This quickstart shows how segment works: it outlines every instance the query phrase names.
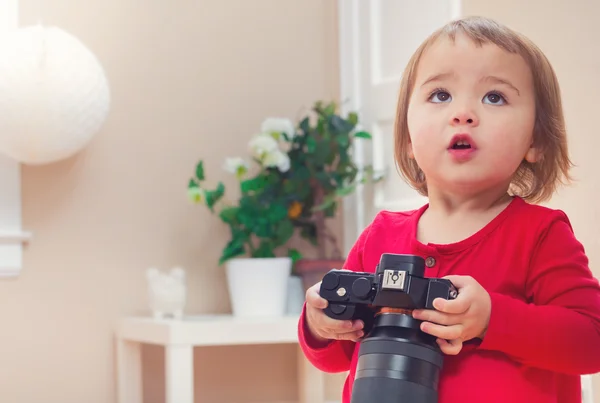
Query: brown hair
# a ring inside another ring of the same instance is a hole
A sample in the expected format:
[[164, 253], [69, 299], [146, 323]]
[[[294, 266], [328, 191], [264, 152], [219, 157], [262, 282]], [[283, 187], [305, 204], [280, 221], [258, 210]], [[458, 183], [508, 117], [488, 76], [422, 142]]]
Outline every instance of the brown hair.
[[425, 176], [415, 160], [408, 155], [409, 135], [407, 121], [407, 112], [409, 100], [413, 89], [417, 67], [425, 50], [440, 37], [447, 37], [454, 41], [457, 33], [464, 34], [478, 45], [492, 43], [509, 52], [521, 55], [527, 63], [533, 74], [536, 108], [533, 138], [533, 144], [538, 150], [538, 162], [532, 163], [523, 160], [512, 180], [510, 192], [532, 202], [541, 202], [550, 199], [559, 184], [569, 182], [571, 178], [568, 172], [572, 165], [568, 155], [565, 124], [558, 81], [551, 65], [540, 49], [524, 36], [493, 20], [481, 17], [468, 17], [463, 19], [452, 21], [429, 36], [416, 51], [408, 62], [402, 78], [396, 114], [395, 131], [395, 157], [401, 174], [413, 188], [423, 195], [427, 196], [427, 185]]

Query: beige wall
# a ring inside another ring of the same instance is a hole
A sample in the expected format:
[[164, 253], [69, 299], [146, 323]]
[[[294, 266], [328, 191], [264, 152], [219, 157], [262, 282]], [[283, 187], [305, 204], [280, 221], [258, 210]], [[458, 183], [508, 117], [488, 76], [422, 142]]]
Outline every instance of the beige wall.
[[[149, 266], [170, 267], [179, 263], [189, 271], [190, 314], [230, 312], [223, 270], [216, 265], [222, 243], [226, 241], [226, 228], [203, 209], [186, 202], [186, 183], [198, 158], [205, 157], [208, 177], [217, 180], [228, 176], [220, 169], [224, 156], [246, 155], [247, 142], [257, 131], [264, 116], [296, 117], [316, 100], [334, 98], [338, 92], [336, 15], [333, 1], [221, 0], [188, 2], [112, 0], [98, 2], [58, 0], [20, 0], [21, 25], [43, 21], [73, 33], [92, 49], [105, 67], [112, 89], [113, 103], [110, 117], [102, 132], [83, 153], [66, 161], [44, 167], [23, 167], [24, 226], [35, 235], [25, 254], [25, 270], [19, 280], [0, 282], [0, 316], [4, 325], [0, 334], [0, 402], [15, 403], [115, 403], [113, 324], [122, 315], [146, 313], [144, 270]], [[203, 402], [295, 401], [295, 351], [292, 345], [267, 349], [257, 347], [197, 352], [199, 397]], [[162, 402], [162, 356], [158, 348], [144, 350], [147, 402]], [[249, 397], [250, 388], [267, 380], [265, 390]], [[215, 374], [214, 367], [226, 371], [227, 377]], [[215, 363], [215, 367], [200, 366], [200, 362]]]
[[[222, 157], [244, 153], [247, 141], [266, 115], [296, 116], [315, 99], [337, 97], [337, 34], [335, 1], [220, 0], [193, 2], [151, 2], [110, 0], [94, 2], [20, 0], [22, 25], [43, 21], [74, 33], [96, 53], [107, 71], [113, 93], [113, 109], [104, 130], [83, 153], [67, 161], [43, 167], [23, 167], [24, 226], [36, 235], [25, 255], [25, 273], [16, 281], [0, 281], [0, 312], [4, 325], [0, 335], [0, 402], [114, 403], [115, 395], [112, 327], [119, 316], [147, 312], [143, 274], [148, 265], [171, 266], [179, 263], [189, 270], [191, 292], [188, 311], [195, 313], [229, 312], [223, 269], [215, 266], [219, 251], [214, 240], [225, 241], [225, 228], [204, 210], [188, 204], [185, 197], [186, 180], [199, 156], [206, 157], [209, 178], [220, 176]], [[600, 261], [599, 236], [598, 180], [594, 175], [600, 168], [594, 152], [600, 145], [595, 132], [596, 94], [600, 88], [599, 57], [587, 48], [600, 34], [593, 18], [600, 10], [592, 1], [554, 2], [551, 10], [544, 0], [530, 2], [465, 0], [464, 12], [494, 16], [530, 35], [545, 50], [555, 66], [562, 84], [570, 133], [570, 144], [580, 182], [557, 197], [553, 203], [567, 210], [581, 239], [585, 242], [594, 266]], [[295, 349], [291, 346], [262, 348], [258, 347], [196, 351], [198, 397], [208, 402], [290, 401], [295, 399]], [[162, 350], [148, 347], [144, 352], [147, 402], [162, 402]], [[268, 378], [268, 387], [252, 401], [246, 391]], [[340, 379], [330, 378], [328, 398], [338, 398]], [[214, 362], [229, 375], [225, 379], [201, 363]], [[252, 373], [244, 373], [244, 363], [253, 365]]]
[[[463, 0], [463, 12], [468, 15], [483, 15], [496, 18], [530, 37], [544, 51], [554, 67], [560, 81], [568, 130], [570, 153], [577, 167], [573, 172], [577, 179], [577, 183], [562, 190], [549, 204], [565, 210], [570, 217], [577, 236], [584, 243], [595, 275], [600, 279], [600, 204], [598, 200], [600, 196], [600, 161], [597, 156], [597, 151], [600, 147], [600, 139], [597, 122], [598, 112], [597, 94], [600, 90], [600, 56], [596, 50], [600, 39], [600, 29], [597, 24], [597, 17], [600, 13], [600, 3], [594, 0], [560, 1], [535, 0], [531, 1], [511, 0], [495, 1]], [[600, 377], [595, 376], [595, 401], [600, 402]]]

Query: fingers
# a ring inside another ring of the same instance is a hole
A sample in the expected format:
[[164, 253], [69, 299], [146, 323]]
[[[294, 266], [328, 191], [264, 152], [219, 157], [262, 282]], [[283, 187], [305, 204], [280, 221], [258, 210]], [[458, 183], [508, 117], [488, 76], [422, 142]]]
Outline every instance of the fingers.
[[438, 338], [437, 343], [444, 354], [451, 355], [457, 355], [462, 349], [463, 344], [461, 340], [447, 340]]
[[434, 308], [444, 312], [457, 314], [466, 312], [470, 305], [471, 301], [471, 295], [473, 292], [472, 287], [479, 284], [471, 276], [455, 275], [450, 275], [442, 277], [450, 281], [451, 281], [458, 290], [458, 297], [452, 300], [446, 300], [442, 298], [437, 298], [433, 303]]
[[307, 313], [308, 324], [314, 333], [321, 337], [326, 339], [347, 340], [351, 340], [355, 341], [364, 336], [363, 326], [364, 327], [363, 321], [358, 320], [353, 322], [348, 320], [338, 320], [330, 318], [321, 311], [317, 310], [311, 308]]
[[332, 333], [334, 332], [329, 333], [326, 337], [330, 339], [345, 340], [356, 341], [363, 337], [364, 334], [362, 330], [358, 331], [357, 331], [345, 333]]
[[335, 319], [331, 318], [320, 311], [314, 313], [315, 323], [318, 323], [319, 326], [328, 330], [334, 333], [345, 333], [363, 329], [364, 324], [359, 320], [354, 321], [348, 320], [343, 320]]
[[348, 340], [356, 341], [365, 335], [363, 330], [364, 324], [361, 320], [354, 321], [333, 319], [326, 315], [323, 311], [328, 305], [328, 301], [320, 296], [319, 293], [321, 281], [308, 289], [306, 293], [307, 313], [306, 311], [309, 329], [323, 339]]
[[328, 301], [320, 296], [319, 292], [321, 281], [308, 289], [305, 296], [308, 305], [318, 309], [325, 309], [328, 305]]
[[459, 275], [448, 275], [443, 277], [443, 278], [449, 280], [460, 292], [460, 289], [464, 288], [472, 284], [475, 280], [471, 276]]
[[446, 300], [442, 298], [437, 298], [433, 301], [433, 305], [435, 309], [444, 313], [451, 314], [461, 314], [467, 311], [471, 304], [471, 299], [467, 293], [463, 294], [459, 293], [458, 297], [453, 300]]
[[461, 315], [452, 314], [448, 314], [443, 312], [427, 309], [422, 310], [414, 310], [412, 315], [414, 319], [436, 323], [442, 325], [453, 325], [461, 323], [462, 317]]
[[422, 331], [436, 337], [447, 340], [462, 339], [463, 334], [464, 330], [464, 325], [458, 324], [447, 326], [437, 324], [429, 322], [422, 322], [420, 327]]

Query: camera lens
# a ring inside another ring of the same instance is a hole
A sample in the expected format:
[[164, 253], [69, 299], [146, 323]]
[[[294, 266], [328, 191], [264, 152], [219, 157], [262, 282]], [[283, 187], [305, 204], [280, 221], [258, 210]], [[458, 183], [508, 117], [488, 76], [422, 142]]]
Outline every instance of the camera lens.
[[356, 374], [353, 386], [351, 403], [398, 403], [402, 402], [421, 403], [438, 403], [438, 386], [439, 374], [442, 367], [443, 357], [434, 337], [420, 331], [418, 322], [408, 314], [398, 313], [379, 313], [375, 319], [371, 332], [360, 344]]

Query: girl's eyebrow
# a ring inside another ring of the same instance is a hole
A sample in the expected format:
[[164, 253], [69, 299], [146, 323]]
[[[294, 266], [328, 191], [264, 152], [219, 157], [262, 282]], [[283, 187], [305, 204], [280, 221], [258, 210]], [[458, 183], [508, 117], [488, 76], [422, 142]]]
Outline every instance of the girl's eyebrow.
[[511, 88], [520, 96], [520, 93], [518, 89], [509, 81], [505, 79], [495, 76], [486, 76], [480, 81], [488, 81], [499, 84], [503, 84]]
[[421, 88], [422, 87], [432, 82], [439, 81], [449, 78], [450, 78], [455, 75], [454, 74], [450, 72], [445, 72], [447, 73], [443, 73], [435, 74], [430, 77], [421, 84]]
[[[506, 79], [501, 78], [496, 76], [486, 76], [481, 79], [480, 82], [488, 81], [493, 83], [502, 84], [506, 85], [512, 89], [520, 96], [520, 92], [511, 82]], [[450, 78], [454, 76], [454, 74], [450, 72], [445, 73], [441, 73], [432, 75], [421, 84], [421, 88], [422, 87], [432, 82], [439, 81]]]

